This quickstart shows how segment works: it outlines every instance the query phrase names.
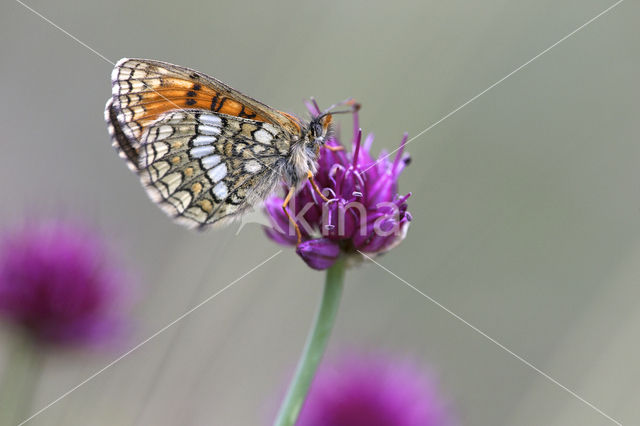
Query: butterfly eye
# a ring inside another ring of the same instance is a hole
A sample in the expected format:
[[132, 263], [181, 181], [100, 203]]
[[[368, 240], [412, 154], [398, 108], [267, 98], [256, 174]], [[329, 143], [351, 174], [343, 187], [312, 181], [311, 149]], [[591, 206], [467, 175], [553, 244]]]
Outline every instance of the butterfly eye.
[[311, 128], [314, 137], [318, 137], [322, 135], [322, 131], [323, 131], [322, 125], [318, 122], [313, 122]]

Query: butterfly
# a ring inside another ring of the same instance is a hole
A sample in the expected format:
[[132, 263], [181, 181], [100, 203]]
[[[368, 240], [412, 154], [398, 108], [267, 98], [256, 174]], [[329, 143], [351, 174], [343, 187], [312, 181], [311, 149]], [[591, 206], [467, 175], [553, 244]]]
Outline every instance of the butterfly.
[[332, 125], [332, 116], [328, 111], [306, 121], [268, 106], [230, 87], [216, 79], [191, 69], [155, 60], [123, 58], [116, 64], [112, 73], [112, 95], [106, 104], [105, 117], [113, 145], [132, 171], [138, 174], [143, 186], [152, 200], [177, 222], [192, 228], [204, 228], [218, 224], [225, 224], [247, 212], [274, 191], [281, 181], [290, 188], [282, 208], [294, 225], [300, 242], [300, 231], [286, 209], [296, 189], [308, 180], [321, 197], [327, 201], [313, 180], [320, 148], [328, 139]]

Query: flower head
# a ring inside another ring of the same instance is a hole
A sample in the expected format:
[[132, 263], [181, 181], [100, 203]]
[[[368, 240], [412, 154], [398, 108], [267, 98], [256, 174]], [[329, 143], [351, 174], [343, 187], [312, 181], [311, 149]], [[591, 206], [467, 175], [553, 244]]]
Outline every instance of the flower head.
[[301, 412], [297, 426], [444, 426], [453, 424], [453, 417], [449, 411], [447, 405], [439, 394], [435, 381], [426, 373], [409, 361], [370, 356], [360, 357], [352, 355], [343, 359], [334, 365], [322, 366], [315, 378]]
[[37, 339], [52, 343], [83, 343], [100, 341], [113, 335], [123, 324], [121, 314], [124, 307], [126, 279], [122, 270], [110, 260], [104, 242], [92, 232], [71, 223], [53, 222], [31, 223], [17, 230], [8, 232], [0, 238], [0, 315], [30, 332]]
[[[410, 195], [398, 195], [398, 177], [410, 160], [409, 156], [403, 152], [407, 139], [406, 133], [394, 158], [390, 160], [384, 151], [377, 160], [369, 153], [374, 137], [370, 134], [362, 143], [362, 133], [358, 126], [358, 113], [356, 108], [353, 113], [354, 121], [354, 133], [351, 153], [346, 151], [337, 136], [332, 136], [320, 150], [317, 172], [313, 178], [328, 201], [321, 199], [309, 181], [296, 194], [290, 205], [290, 213], [302, 233], [302, 242], [297, 247], [297, 252], [308, 265], [315, 269], [328, 269], [342, 252], [357, 256], [361, 252], [374, 255], [388, 251], [404, 239], [411, 219], [406, 202]], [[273, 226], [265, 229], [268, 236], [277, 243], [294, 246], [297, 242], [296, 232], [282, 209], [283, 199], [278, 196], [271, 196], [264, 204]], [[308, 103], [309, 112], [315, 116], [321, 113], [316, 103]]]

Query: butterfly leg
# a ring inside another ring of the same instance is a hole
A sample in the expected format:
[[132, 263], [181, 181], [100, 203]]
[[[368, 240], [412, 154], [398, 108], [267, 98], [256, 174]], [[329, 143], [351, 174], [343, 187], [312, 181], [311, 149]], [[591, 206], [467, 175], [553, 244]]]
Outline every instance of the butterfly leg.
[[339, 145], [338, 146], [326, 145], [325, 144], [325, 148], [333, 152], [339, 151], [343, 151], [344, 149], [344, 147]]
[[308, 170], [308, 178], [314, 190], [321, 198], [324, 202], [328, 202], [330, 200], [325, 196], [323, 195], [313, 177], [313, 175], [310, 170], [309, 172]]
[[296, 246], [300, 245], [302, 238], [301, 232], [298, 225], [295, 221], [291, 216], [288, 210], [288, 205], [292, 198], [295, 193], [295, 187], [292, 187], [287, 194], [282, 205], [282, 209], [289, 220], [293, 225], [295, 229], [297, 237], [297, 241]]

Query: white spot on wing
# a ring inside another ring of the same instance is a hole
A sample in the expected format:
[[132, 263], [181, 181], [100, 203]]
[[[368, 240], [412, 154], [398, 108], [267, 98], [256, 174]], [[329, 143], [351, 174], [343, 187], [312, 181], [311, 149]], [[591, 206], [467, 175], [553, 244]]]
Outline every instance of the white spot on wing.
[[213, 146], [201, 146], [193, 148], [190, 151], [190, 155], [195, 158], [200, 158], [209, 155], [213, 153], [215, 149]]
[[226, 185], [222, 182], [220, 182], [214, 186], [211, 191], [216, 198], [216, 199], [221, 200], [225, 200], [228, 195], [228, 189]]
[[192, 144], [196, 146], [204, 145], [208, 145], [213, 143], [217, 140], [217, 136], [212, 136], [198, 135], [193, 139]]
[[218, 117], [214, 115], [205, 114], [201, 114], [199, 118], [199, 121], [203, 124], [215, 127], [219, 126], [221, 123], [221, 119]]
[[259, 142], [267, 144], [270, 143], [273, 138], [273, 137], [270, 133], [263, 129], [257, 130], [259, 131], [254, 132], [254, 138]]
[[218, 135], [221, 133], [221, 129], [218, 127], [211, 126], [207, 125], [201, 125], [199, 126], [198, 127], [198, 131], [200, 134], [207, 135]]
[[219, 182], [221, 180], [226, 176], [227, 172], [227, 168], [225, 163], [221, 163], [209, 171], [208, 174], [209, 178], [215, 183]]
[[250, 173], [255, 173], [260, 170], [262, 166], [258, 161], [254, 160], [251, 160], [245, 163], [245, 170]]
[[211, 156], [204, 157], [202, 160], [202, 164], [204, 168], [209, 169], [219, 164], [222, 158], [218, 155], [209, 155]]

